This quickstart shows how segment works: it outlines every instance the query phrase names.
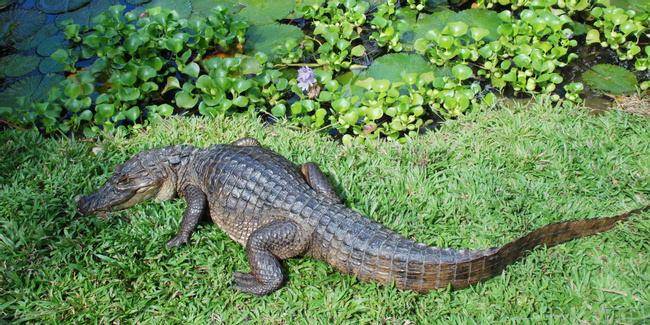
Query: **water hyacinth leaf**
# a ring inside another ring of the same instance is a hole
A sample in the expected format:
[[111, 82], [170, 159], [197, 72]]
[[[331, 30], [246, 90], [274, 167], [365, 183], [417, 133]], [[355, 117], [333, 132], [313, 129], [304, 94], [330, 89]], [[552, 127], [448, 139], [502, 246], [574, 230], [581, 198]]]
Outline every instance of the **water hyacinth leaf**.
[[169, 116], [173, 113], [174, 109], [173, 106], [172, 106], [168, 104], [162, 104], [154, 107], [151, 107], [153, 111], [154, 112], [162, 116]]
[[281, 103], [276, 105], [271, 109], [271, 113], [276, 116], [285, 116], [286, 112], [286, 106], [283, 104]]
[[192, 108], [197, 104], [199, 97], [197, 96], [193, 96], [193, 95], [183, 91], [179, 91], [175, 96], [176, 104], [180, 107], [190, 109], [188, 108]]
[[364, 49], [363, 45], [359, 44], [351, 49], [351, 55], [359, 57], [363, 55], [364, 55], [365, 51], [365, 47]]
[[135, 121], [140, 115], [140, 111], [139, 107], [135, 106], [125, 111], [124, 112], [125, 116], [132, 121]]
[[584, 83], [591, 88], [618, 95], [635, 92], [638, 85], [638, 81], [635, 75], [625, 68], [609, 64], [600, 64], [594, 66], [582, 75]]
[[237, 98], [233, 99], [232, 103], [236, 106], [241, 107], [246, 107], [244, 106], [248, 105], [248, 99], [244, 96], [238, 96]]
[[38, 0], [36, 4], [38, 9], [48, 14], [57, 14], [75, 10], [82, 7], [90, 2], [90, 0]]
[[452, 74], [457, 78], [462, 81], [471, 77], [473, 73], [472, 69], [467, 66], [468, 65], [461, 64], [457, 64], [459, 65], [455, 65], [452, 69]]
[[246, 79], [236, 79], [236, 81], [232, 84], [233, 89], [239, 93], [241, 93], [247, 90], [253, 86], [251, 85], [253, 85], [251, 81]]
[[123, 88], [118, 91], [118, 96], [120, 100], [125, 101], [134, 101], [139, 99], [140, 95], [140, 90], [137, 88], [129, 87], [125, 87], [127, 88]]
[[131, 86], [137, 81], [137, 77], [134, 73], [130, 72], [126, 72], [120, 76], [119, 80], [123, 86]]
[[40, 63], [41, 58], [37, 56], [27, 56], [19, 54], [13, 54], [5, 57], [0, 57], [0, 77], [19, 77], [30, 73], [36, 69]]
[[198, 64], [194, 62], [192, 62], [183, 68], [181, 72], [190, 76], [197, 78], [200, 72], [200, 68]]
[[76, 10], [58, 14], [55, 21], [58, 26], [61, 26], [61, 22], [66, 21], [64, 20], [72, 19], [75, 24], [90, 26], [91, 27], [97, 25], [92, 22], [92, 18], [104, 12], [108, 12], [110, 6], [114, 5], [119, 4], [119, 0], [103, 0], [99, 1], [91, 1], [86, 5]]
[[470, 30], [470, 34], [473, 40], [474, 39], [476, 41], [482, 40], [483, 38], [488, 36], [490, 33], [490, 31], [484, 28], [480, 27], [471, 27]]
[[95, 106], [95, 110], [96, 110], [98, 116], [105, 119], [112, 117], [115, 111], [114, 106], [114, 104], [99, 104]]
[[467, 31], [469, 27], [467, 24], [461, 21], [456, 21], [458, 22], [449, 22], [446, 27], [451, 35], [455, 37], [458, 37], [464, 35]]
[[247, 18], [250, 25], [265, 25], [270, 24], [277, 20], [284, 18], [295, 8], [295, 0], [243, 0], [238, 2], [245, 6], [237, 13]]
[[145, 65], [138, 68], [137, 75], [138, 78], [144, 81], [148, 81], [148, 80], [157, 76], [157, 71], [153, 68], [149, 66]]
[[254, 25], [249, 28], [245, 36], [246, 40], [244, 44], [244, 52], [252, 54], [257, 52], [261, 52], [267, 55], [271, 55], [273, 48], [289, 39], [301, 40], [304, 36], [304, 35], [301, 29], [295, 26], [287, 25], [275, 23], [263, 26], [256, 26]]
[[20, 9], [13, 9], [4, 12], [0, 12], [0, 46], [6, 47], [22, 41], [37, 33], [43, 26], [46, 19], [46, 15], [36, 10]]

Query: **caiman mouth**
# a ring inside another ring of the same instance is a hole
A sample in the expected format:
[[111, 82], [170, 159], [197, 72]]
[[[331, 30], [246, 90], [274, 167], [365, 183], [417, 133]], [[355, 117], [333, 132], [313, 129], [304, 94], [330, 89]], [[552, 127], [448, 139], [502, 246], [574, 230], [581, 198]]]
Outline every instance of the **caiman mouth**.
[[87, 216], [93, 214], [101, 215], [106, 216], [113, 215], [108, 211], [114, 210], [124, 203], [128, 201], [135, 196], [136, 192], [132, 192], [116, 201], [111, 201], [104, 199], [99, 191], [96, 192], [81, 199], [78, 204], [77, 209], [82, 215]]

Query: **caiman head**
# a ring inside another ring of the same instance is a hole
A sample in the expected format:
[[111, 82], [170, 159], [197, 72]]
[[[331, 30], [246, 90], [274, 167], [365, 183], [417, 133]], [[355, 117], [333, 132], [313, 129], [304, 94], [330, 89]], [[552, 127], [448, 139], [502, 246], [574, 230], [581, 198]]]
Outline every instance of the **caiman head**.
[[110, 180], [93, 193], [82, 198], [79, 202], [77, 208], [82, 215], [99, 214], [104, 215], [108, 212], [124, 209], [149, 199], [155, 198], [167, 201], [176, 195], [176, 183], [177, 177], [167, 152], [173, 147], [167, 147], [143, 151], [122, 164], [117, 165]]

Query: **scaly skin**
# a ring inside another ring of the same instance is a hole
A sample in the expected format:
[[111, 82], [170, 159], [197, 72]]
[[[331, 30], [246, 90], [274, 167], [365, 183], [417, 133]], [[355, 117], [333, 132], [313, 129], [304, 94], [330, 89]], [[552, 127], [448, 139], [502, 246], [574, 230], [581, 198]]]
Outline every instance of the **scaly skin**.
[[541, 245], [552, 246], [562, 242], [608, 230], [632, 214], [647, 210], [650, 206], [610, 218], [575, 220], [547, 225], [503, 246], [473, 251], [430, 247], [405, 238], [384, 226], [344, 206], [336, 195], [332, 186], [316, 164], [308, 163], [299, 168], [277, 153], [261, 147], [257, 139], [245, 138], [232, 143], [202, 148], [180, 145], [148, 150], [140, 153], [116, 168], [111, 179], [96, 192], [80, 200], [77, 210], [84, 215], [122, 209], [151, 198], [168, 200], [177, 195], [183, 198], [187, 204], [178, 234], [166, 243], [170, 249], [187, 243], [203, 212], [208, 209], [213, 222], [235, 241], [245, 246], [252, 273], [233, 272], [234, 288], [256, 295], [266, 295], [281, 287], [284, 280], [279, 261], [303, 254], [326, 262], [341, 272], [354, 275], [360, 280], [377, 282], [387, 285], [394, 283], [398, 288], [425, 293], [438, 288], [461, 289], [499, 274], [506, 267], [524, 256], [535, 247]]

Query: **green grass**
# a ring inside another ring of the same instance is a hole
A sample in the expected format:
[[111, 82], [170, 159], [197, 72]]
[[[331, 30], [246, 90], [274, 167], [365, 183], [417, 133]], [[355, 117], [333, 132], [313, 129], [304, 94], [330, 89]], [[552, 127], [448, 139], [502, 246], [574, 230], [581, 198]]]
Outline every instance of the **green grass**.
[[386, 323], [390, 324], [421, 323], [465, 324], [525, 319], [517, 323], [596, 322], [650, 317], [650, 257], [650, 214], [642, 214], [608, 232], [534, 252], [493, 279], [456, 293], [443, 290], [424, 295], [358, 281], [310, 258], [296, 258], [285, 261], [288, 284], [268, 297], [255, 297], [229, 290], [231, 271], [248, 269], [244, 250], [209, 222], [201, 225], [191, 238], [191, 245], [169, 252], [163, 244], [176, 233], [184, 207], [182, 200], [146, 203], [127, 210], [106, 221], [76, 215], [76, 197], [90, 193], [107, 180], [114, 166], [143, 149], [182, 142], [202, 147], [251, 135], [296, 163], [318, 162], [348, 206], [380, 221], [404, 235], [433, 245], [475, 249], [503, 244], [533, 229], [560, 220], [609, 216], [648, 204], [650, 193], [650, 131], [648, 119], [614, 112], [592, 117], [582, 110], [557, 108], [541, 100], [525, 109], [505, 109], [473, 114], [445, 124], [443, 129], [400, 145], [388, 142], [344, 147], [322, 135], [292, 131], [282, 127], [265, 127], [253, 119], [173, 118], [131, 137], [120, 136], [102, 142], [44, 139], [33, 132], [9, 131], [1, 132], [0, 193], [0, 309], [3, 321], [38, 323], [181, 323], [186, 324], [260, 322], [275, 324]]

